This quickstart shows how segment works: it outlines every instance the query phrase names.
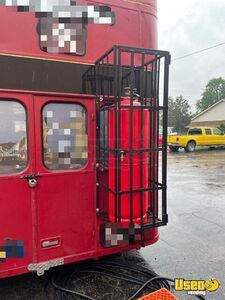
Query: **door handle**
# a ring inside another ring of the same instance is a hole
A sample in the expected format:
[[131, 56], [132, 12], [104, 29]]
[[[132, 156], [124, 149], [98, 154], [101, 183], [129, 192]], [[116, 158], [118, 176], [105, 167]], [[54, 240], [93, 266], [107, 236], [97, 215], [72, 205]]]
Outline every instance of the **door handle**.
[[41, 173], [36, 173], [38, 174], [28, 174], [21, 177], [26, 180], [28, 183], [29, 187], [34, 188], [37, 186], [37, 178], [42, 176], [39, 174]]

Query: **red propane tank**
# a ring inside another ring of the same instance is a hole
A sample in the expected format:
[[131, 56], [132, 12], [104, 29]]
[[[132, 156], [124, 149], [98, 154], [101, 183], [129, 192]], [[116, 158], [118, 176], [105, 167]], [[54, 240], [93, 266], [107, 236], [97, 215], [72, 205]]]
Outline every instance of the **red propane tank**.
[[[130, 130], [132, 130], [132, 149], [139, 150], [149, 148], [149, 112], [147, 109], [143, 109], [143, 125], [141, 125], [141, 108], [136, 108], [141, 104], [136, 100], [133, 101], [133, 127], [130, 118], [131, 117], [130, 110], [131, 102], [130, 98], [124, 98], [121, 102], [121, 106], [127, 106], [121, 108], [120, 123], [120, 148], [125, 153], [121, 157], [121, 182], [120, 191], [123, 192], [128, 191], [128, 193], [121, 194], [120, 204], [116, 205], [116, 197], [113, 192], [109, 192], [109, 218], [110, 222], [119, 221], [115, 219], [116, 213], [116, 206], [117, 208], [117, 216], [119, 216], [119, 210], [120, 212], [121, 220], [118, 220], [124, 223], [130, 223], [132, 220], [135, 223], [140, 224], [142, 215], [144, 222], [147, 218], [148, 202], [148, 192], [133, 191], [132, 201], [131, 203], [130, 189], [135, 190], [148, 187], [148, 180], [149, 176], [148, 167], [148, 152], [142, 152], [144, 153], [134, 151], [133, 155], [129, 152], [131, 144], [130, 143]], [[116, 137], [115, 130], [115, 108], [113, 107], [109, 111], [109, 148], [114, 150]], [[116, 157], [113, 153], [109, 153], [109, 188], [114, 191], [116, 190], [115, 178], [116, 164]], [[141, 200], [143, 204], [143, 209], [141, 213]], [[142, 144], [141, 141], [141, 126], [142, 128]], [[131, 184], [131, 175], [132, 177], [132, 187]], [[131, 221], [131, 215], [134, 216]], [[142, 183], [141, 180], [141, 174], [142, 176]], [[131, 161], [131, 155], [133, 156]]]

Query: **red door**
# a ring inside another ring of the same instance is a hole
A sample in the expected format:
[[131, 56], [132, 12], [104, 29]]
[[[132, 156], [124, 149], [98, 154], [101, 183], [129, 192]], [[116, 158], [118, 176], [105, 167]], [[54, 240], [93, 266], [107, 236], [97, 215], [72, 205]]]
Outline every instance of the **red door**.
[[35, 117], [36, 157], [36, 162], [37, 186], [34, 187], [37, 206], [38, 250], [38, 260], [43, 261], [60, 257], [84, 254], [86, 255], [94, 250], [94, 240], [96, 216], [95, 211], [96, 206], [95, 201], [95, 190], [96, 186], [95, 169], [95, 155], [94, 138], [95, 130], [93, 114], [94, 112], [94, 103], [93, 99], [75, 99], [63, 97], [39, 97], [34, 97]]
[[78, 256], [87, 256], [93, 252], [95, 247], [95, 231], [96, 215], [95, 190], [96, 186], [95, 165], [95, 149], [94, 102], [92, 98], [44, 97], [18, 93], [6, 93], [0, 92], [0, 218], [1, 222], [0, 231], [0, 277], [18, 274], [26, 272], [30, 264], [65, 257], [72, 261]]
[[24, 272], [24, 266], [36, 261], [36, 213], [34, 209], [35, 205], [35, 199], [34, 190], [29, 187], [25, 175], [34, 173], [35, 166], [34, 151], [34, 130], [33, 99], [31, 95], [23, 94], [5, 93], [1, 92], [0, 95], [0, 224], [0, 278], [15, 273], [13, 269], [17, 269], [17, 274]]

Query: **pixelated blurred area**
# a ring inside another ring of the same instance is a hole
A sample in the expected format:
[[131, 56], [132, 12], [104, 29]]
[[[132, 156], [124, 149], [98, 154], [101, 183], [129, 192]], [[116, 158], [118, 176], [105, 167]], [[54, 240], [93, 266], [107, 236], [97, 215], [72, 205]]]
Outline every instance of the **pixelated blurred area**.
[[39, 39], [40, 47], [43, 51], [51, 53], [57, 53], [68, 54], [72, 53], [78, 55], [85, 55], [86, 51], [86, 44], [87, 30], [85, 25], [81, 23], [76, 24], [70, 23], [60, 23], [58, 19], [52, 18], [50, 17], [48, 18], [43, 17], [39, 19], [37, 30], [39, 34]]
[[118, 246], [122, 246], [133, 245], [141, 241], [141, 229], [140, 225], [136, 224], [132, 224], [116, 223], [105, 223], [100, 225], [100, 233], [101, 243], [105, 248], [109, 247]]
[[99, 6], [87, 5], [89, 6], [76, 5], [76, 1], [66, 0], [9, 0], [0, 0], [0, 5], [16, 7], [18, 12], [33, 12], [39, 20], [37, 27], [37, 31], [39, 35], [39, 41], [41, 50], [51, 53], [57, 53], [81, 55], [85, 55], [86, 51], [87, 27], [88, 24], [98, 24], [113, 25], [115, 22], [115, 15], [108, 6]]
[[81, 168], [86, 164], [88, 156], [88, 143], [87, 128], [86, 111], [81, 105], [75, 104], [68, 104], [50, 103], [45, 106], [43, 112], [43, 124], [44, 156], [44, 160], [45, 164], [48, 168], [53, 170], [58, 169], [77, 169]]
[[5, 246], [0, 246], [0, 263], [4, 263], [7, 259], [14, 258], [23, 258], [24, 256], [24, 242], [21, 240], [13, 240], [7, 239], [6, 242]]

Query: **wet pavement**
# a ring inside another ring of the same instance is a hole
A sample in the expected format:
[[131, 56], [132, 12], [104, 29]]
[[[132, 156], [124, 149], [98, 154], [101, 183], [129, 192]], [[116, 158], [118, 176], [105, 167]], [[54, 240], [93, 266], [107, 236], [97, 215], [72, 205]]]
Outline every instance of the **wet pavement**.
[[[186, 153], [182, 151], [178, 153], [169, 153], [168, 158], [168, 200], [169, 222], [168, 226], [160, 229], [160, 242], [150, 247], [144, 248], [141, 253], [157, 274], [174, 278], [195, 279], [200, 279], [205, 280], [213, 278], [218, 279], [222, 285], [216, 293], [208, 293], [206, 299], [215, 300], [225, 300], [225, 150], [208, 150], [204, 149], [191, 153]], [[179, 300], [191, 300], [195, 298], [184, 293], [178, 293]]]
[[[221, 284], [219, 290], [215, 293], [208, 293], [205, 299], [216, 300], [225, 300], [225, 150], [199, 150], [194, 153], [186, 153], [182, 151], [178, 153], [169, 153], [168, 158], [168, 199], [169, 221], [168, 226], [160, 229], [160, 234], [161, 238], [159, 242], [152, 246], [144, 248], [140, 252], [145, 261], [154, 271], [162, 276], [173, 278], [196, 279], [209, 279], [214, 278], [219, 280]], [[43, 286], [45, 286], [48, 276], [38, 278], [33, 273], [28, 275], [2, 280], [0, 282], [0, 299], [3, 300], [37, 300], [42, 299]], [[177, 293], [177, 297], [181, 300], [191, 300], [195, 298], [184, 293]], [[109, 295], [109, 290], [107, 290], [107, 295]], [[122, 287], [125, 291], [126, 286]]]

